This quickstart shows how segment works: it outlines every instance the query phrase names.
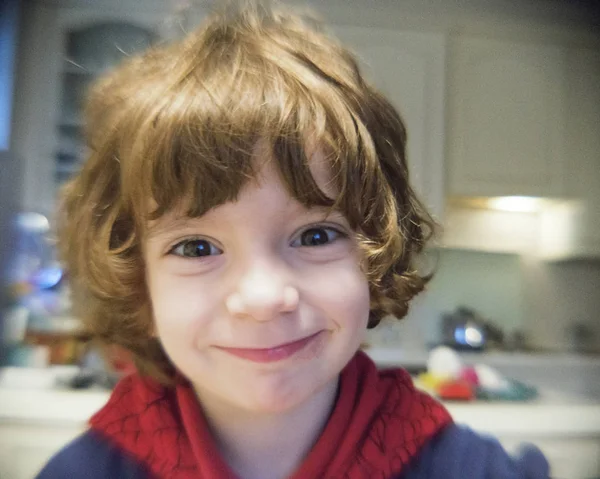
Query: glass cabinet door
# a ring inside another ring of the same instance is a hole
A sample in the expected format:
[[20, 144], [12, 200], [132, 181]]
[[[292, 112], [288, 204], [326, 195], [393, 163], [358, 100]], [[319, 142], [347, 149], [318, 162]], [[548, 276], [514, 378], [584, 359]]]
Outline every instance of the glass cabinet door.
[[134, 24], [114, 21], [103, 21], [67, 31], [65, 37], [65, 55], [62, 67], [60, 85], [61, 89], [57, 129], [58, 145], [55, 155], [55, 166], [54, 170], [56, 187], [60, 185], [78, 170], [85, 156], [85, 147], [83, 137], [83, 123], [82, 112], [84, 100], [88, 88], [98, 76], [113, 68], [126, 57], [149, 48], [157, 39], [155, 33], [149, 29]]

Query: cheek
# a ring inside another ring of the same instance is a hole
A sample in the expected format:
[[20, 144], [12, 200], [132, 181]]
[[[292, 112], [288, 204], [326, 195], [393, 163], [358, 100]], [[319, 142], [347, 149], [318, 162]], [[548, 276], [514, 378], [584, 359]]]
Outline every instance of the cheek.
[[158, 275], [153, 278], [151, 274], [148, 278], [148, 282], [156, 330], [163, 341], [173, 337], [184, 338], [193, 342], [209, 321], [215, 305], [215, 296], [209, 288], [211, 286], [201, 282], [196, 278]]
[[318, 295], [325, 309], [329, 310], [327, 316], [331, 318], [339, 325], [352, 323], [359, 327], [367, 324], [370, 305], [370, 296], [367, 278], [354, 261], [329, 267], [327, 274], [314, 275], [311, 281], [311, 289], [314, 295]]

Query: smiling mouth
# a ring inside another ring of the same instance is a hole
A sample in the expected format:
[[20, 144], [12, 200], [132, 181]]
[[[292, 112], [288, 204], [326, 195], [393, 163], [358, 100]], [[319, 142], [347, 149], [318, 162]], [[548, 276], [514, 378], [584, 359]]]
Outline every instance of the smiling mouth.
[[240, 348], [218, 347], [217, 348], [237, 357], [251, 361], [260, 363], [264, 363], [280, 361], [309, 350], [312, 345], [316, 343], [319, 338], [324, 334], [324, 330], [319, 332], [305, 338], [271, 348]]

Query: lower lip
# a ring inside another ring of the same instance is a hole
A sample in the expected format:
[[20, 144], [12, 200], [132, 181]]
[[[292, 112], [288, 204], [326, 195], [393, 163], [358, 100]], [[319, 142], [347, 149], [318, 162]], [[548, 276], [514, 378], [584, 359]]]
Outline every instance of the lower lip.
[[259, 363], [266, 363], [280, 361], [309, 350], [313, 343], [315, 343], [323, 333], [322, 331], [313, 335], [303, 339], [274, 348], [264, 349], [227, 348], [223, 347], [218, 348], [237, 357]]

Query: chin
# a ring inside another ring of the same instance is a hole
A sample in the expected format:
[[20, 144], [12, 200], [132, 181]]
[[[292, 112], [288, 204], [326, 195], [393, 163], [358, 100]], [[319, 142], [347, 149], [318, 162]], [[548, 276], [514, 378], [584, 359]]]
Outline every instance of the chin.
[[294, 381], [265, 381], [257, 380], [251, 390], [239, 396], [245, 399], [242, 404], [246, 409], [258, 414], [274, 414], [281, 413], [292, 410], [299, 407], [316, 396], [331, 381], [319, 381], [314, 376], [307, 381], [298, 380], [298, 378]]

